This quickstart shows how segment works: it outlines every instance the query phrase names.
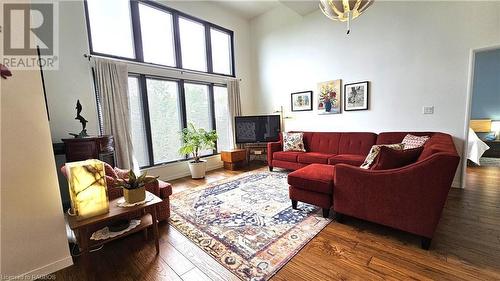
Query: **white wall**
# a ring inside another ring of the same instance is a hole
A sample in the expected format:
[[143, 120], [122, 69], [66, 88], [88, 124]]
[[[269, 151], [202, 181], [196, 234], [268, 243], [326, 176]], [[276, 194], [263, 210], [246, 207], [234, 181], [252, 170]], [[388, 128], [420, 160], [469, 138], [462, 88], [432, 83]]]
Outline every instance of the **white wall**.
[[31, 280], [33, 276], [49, 274], [72, 264], [72, 259], [70, 255], [66, 235], [63, 211], [61, 205], [56, 170], [39, 71], [13, 71], [13, 76], [7, 80], [0, 79], [1, 105], [1, 227], [1, 278], [8, 280], [13, 277], [22, 276], [22, 280]]
[[[98, 134], [98, 123], [95, 97], [90, 67], [83, 55], [89, 51], [83, 1], [60, 1], [59, 5], [60, 13], [59, 25], [60, 33], [60, 42], [59, 71], [47, 71], [45, 77], [49, 108], [51, 117], [50, 124], [53, 142], [61, 142], [61, 138], [67, 138], [69, 132], [78, 132], [82, 129], [80, 123], [74, 119], [76, 100], [80, 98], [83, 108], [82, 114], [88, 121], [88, 133], [94, 135]], [[250, 26], [248, 21], [241, 18], [215, 4], [204, 1], [162, 1], [162, 3], [170, 7], [221, 26], [234, 31], [236, 77], [241, 79], [242, 110], [244, 114], [251, 114], [255, 111], [254, 106], [252, 86], [250, 51]], [[178, 176], [188, 175], [187, 163], [182, 162], [149, 169], [148, 174], [158, 175], [161, 179], [168, 180]], [[207, 79], [196, 75], [181, 74], [177, 71], [149, 68], [130, 64], [130, 71], [140, 71], [146, 73], [181, 78]], [[209, 168], [221, 167], [220, 156], [215, 156], [210, 159]], [[220, 83], [225, 80], [215, 79]]]
[[[468, 76], [469, 49], [500, 43], [500, 2], [387, 2], [377, 1], [362, 16], [353, 21], [350, 35], [346, 35], [345, 24], [329, 20], [319, 10], [303, 17], [284, 7], [279, 7], [251, 21], [254, 86], [257, 102], [255, 107], [265, 114], [280, 105], [286, 106], [286, 115], [293, 118], [285, 120], [285, 130], [334, 131], [371, 131], [375, 132], [399, 130], [407, 131], [416, 130], [441, 131], [452, 134], [460, 151], [463, 145], [466, 96]], [[342, 79], [344, 83], [369, 80], [371, 84], [370, 97], [370, 111], [345, 112], [337, 115], [317, 115], [318, 111], [290, 113], [290, 93], [305, 90], [314, 90], [314, 100], [317, 100], [317, 82]], [[435, 106], [435, 115], [422, 115], [422, 106]]]

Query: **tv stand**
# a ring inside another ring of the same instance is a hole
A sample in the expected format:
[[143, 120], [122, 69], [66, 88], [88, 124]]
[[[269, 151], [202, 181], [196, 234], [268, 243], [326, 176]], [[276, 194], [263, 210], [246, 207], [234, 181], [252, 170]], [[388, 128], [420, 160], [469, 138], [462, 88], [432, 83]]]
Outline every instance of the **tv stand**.
[[261, 143], [250, 143], [244, 144], [244, 148], [246, 149], [246, 157], [247, 163], [251, 163], [249, 162], [253, 160], [261, 161], [265, 163], [267, 163], [267, 145], [266, 141]]

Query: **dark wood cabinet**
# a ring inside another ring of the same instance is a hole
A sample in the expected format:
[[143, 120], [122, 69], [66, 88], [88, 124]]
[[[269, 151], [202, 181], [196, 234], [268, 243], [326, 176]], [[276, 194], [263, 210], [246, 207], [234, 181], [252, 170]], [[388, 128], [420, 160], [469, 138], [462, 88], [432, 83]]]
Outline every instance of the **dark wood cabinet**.
[[114, 141], [113, 136], [107, 135], [103, 136], [82, 138], [61, 139], [64, 143], [65, 148], [66, 162], [70, 162], [79, 161], [90, 159], [98, 159], [109, 164], [114, 167], [115, 165], [115, 158]]
[[497, 140], [493, 141], [485, 141], [485, 142], [490, 148], [481, 156], [483, 157], [500, 158], [500, 140]]

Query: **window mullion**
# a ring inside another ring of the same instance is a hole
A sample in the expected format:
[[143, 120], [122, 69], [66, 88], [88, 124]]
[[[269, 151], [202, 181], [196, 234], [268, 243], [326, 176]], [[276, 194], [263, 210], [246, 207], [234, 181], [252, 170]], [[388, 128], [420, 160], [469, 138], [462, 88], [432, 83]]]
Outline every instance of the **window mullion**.
[[151, 129], [150, 114], [149, 109], [149, 105], [146, 80], [146, 76], [141, 74], [138, 78], [139, 80], [141, 92], [144, 118], [146, 133], [147, 138], [147, 142], [149, 161], [149, 166], [153, 166], [155, 162], [154, 163], [153, 145]]
[[137, 61], [144, 62], [143, 48], [142, 43], [142, 39], [140, 21], [139, 9], [138, 5], [138, 1], [130, 1], [131, 15], [131, 21], [133, 32], [134, 44], [135, 54], [135, 58]]
[[175, 54], [176, 66], [178, 68], [182, 68], [182, 63], [181, 46], [180, 41], [179, 20], [179, 15], [176, 13], [172, 12], [173, 35], [174, 37], [174, 50]]
[[[184, 80], [179, 80], [178, 82], [179, 108], [181, 119], [181, 123], [182, 128], [187, 128], [187, 121], [186, 106], [185, 95]], [[189, 155], [185, 155], [185, 159], [189, 158]]]
[[205, 51], [206, 49], [207, 68], [207, 72], [209, 73], [213, 73], [213, 64], [212, 55], [211, 40], [211, 36], [210, 27], [208, 24], [204, 24], [205, 30], [205, 40], [206, 46]]
[[[213, 83], [208, 86], [209, 90], [209, 112], [211, 123], [212, 130], [216, 130], [216, 122], [215, 111], [214, 92], [214, 85]], [[216, 154], [217, 152], [217, 141], [215, 147], [213, 150], [213, 154]]]

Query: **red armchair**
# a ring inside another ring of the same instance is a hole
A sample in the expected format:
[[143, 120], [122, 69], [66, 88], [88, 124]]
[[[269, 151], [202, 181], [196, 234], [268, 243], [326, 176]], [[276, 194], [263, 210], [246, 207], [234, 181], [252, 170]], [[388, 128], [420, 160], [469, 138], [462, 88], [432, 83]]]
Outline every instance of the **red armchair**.
[[[172, 187], [169, 183], [159, 180], [157, 180], [152, 182], [145, 185], [145, 189], [150, 192], [161, 198], [164, 201], [157, 206], [158, 219], [160, 221], [167, 220], [170, 216], [169, 197], [172, 193]], [[123, 192], [122, 188], [116, 187], [116, 180], [119, 178], [124, 179], [128, 177], [128, 172], [129, 171], [117, 168], [113, 168], [108, 164], [106, 162], [105, 167], [106, 179], [108, 196], [109, 200], [112, 200], [123, 196]], [[66, 169], [63, 165], [60, 170], [66, 178]]]

